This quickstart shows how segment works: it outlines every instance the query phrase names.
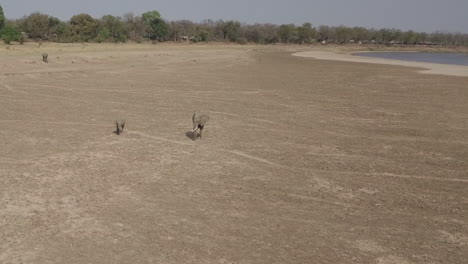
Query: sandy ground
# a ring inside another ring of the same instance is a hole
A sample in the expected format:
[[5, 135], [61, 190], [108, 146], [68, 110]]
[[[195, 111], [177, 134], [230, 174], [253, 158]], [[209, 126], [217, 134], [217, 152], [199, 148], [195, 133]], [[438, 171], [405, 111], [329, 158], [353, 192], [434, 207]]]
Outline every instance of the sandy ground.
[[376, 58], [366, 57], [362, 57], [349, 54], [345, 54], [331, 51], [304, 51], [292, 54], [295, 56], [304, 57], [309, 57], [317, 59], [325, 60], [342, 61], [352, 62], [367, 63], [378, 64], [395, 65], [419, 68], [423, 68], [424, 69], [419, 71], [420, 73], [435, 74], [440, 74], [452, 76], [459, 76], [468, 77], [468, 66], [454, 65], [441, 64], [433, 63], [415, 62], [398, 60], [393, 60]]
[[[468, 77], [418, 74], [418, 69], [391, 65], [322, 60], [292, 56], [292, 51], [303, 48], [221, 45], [31, 45], [0, 48], [0, 263], [379, 263], [465, 263], [468, 258]], [[192, 141], [189, 137], [193, 110], [203, 110], [211, 116], [202, 140]], [[113, 121], [118, 118], [127, 119], [127, 128], [121, 136], [115, 135]], [[50, 64], [41, 63], [41, 54], [49, 52]]]

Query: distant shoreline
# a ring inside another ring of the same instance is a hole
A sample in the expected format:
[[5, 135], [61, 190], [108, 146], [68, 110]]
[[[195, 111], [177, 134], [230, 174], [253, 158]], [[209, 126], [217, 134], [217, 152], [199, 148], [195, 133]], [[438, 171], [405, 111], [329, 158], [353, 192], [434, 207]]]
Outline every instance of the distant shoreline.
[[[433, 63], [419, 62], [398, 60], [357, 56], [352, 54], [359, 53], [364, 53], [367, 51], [356, 51], [344, 53], [340, 53], [337, 51], [304, 51], [302, 52], [297, 52], [292, 54], [293, 56], [311, 58], [322, 60], [342, 61], [362, 63], [381, 64], [403, 66], [408, 67], [423, 68], [423, 70], [417, 70], [417, 72], [425, 74], [438, 74], [451, 76], [468, 77], [468, 66], [453, 65]], [[374, 51], [368, 51], [371, 52], [376, 52]]]

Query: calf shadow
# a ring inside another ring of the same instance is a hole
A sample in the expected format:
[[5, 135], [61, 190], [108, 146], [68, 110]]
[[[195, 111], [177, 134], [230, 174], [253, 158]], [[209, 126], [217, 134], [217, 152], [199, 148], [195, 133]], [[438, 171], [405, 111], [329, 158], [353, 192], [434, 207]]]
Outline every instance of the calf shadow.
[[193, 131], [189, 131], [185, 133], [187, 138], [188, 138], [194, 141], [198, 138], [196, 138], [196, 133], [192, 132]]
[[198, 133], [190, 131], [189, 131], [185, 133], [187, 138], [188, 138], [194, 141], [201, 138]]

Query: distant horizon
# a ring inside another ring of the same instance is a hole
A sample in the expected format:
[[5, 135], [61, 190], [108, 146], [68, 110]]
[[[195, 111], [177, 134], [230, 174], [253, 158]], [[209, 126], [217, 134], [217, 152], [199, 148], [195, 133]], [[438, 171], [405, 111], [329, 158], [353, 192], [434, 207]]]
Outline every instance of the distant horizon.
[[133, 13], [138, 16], [147, 11], [158, 10], [167, 21], [185, 20], [200, 22], [207, 19], [215, 20], [234, 20], [246, 24], [262, 24], [269, 23], [278, 25], [285, 24], [291, 24], [300, 25], [309, 21], [315, 28], [321, 25], [331, 26], [362, 27], [370, 29], [396, 29], [404, 31], [410, 30], [429, 33], [437, 32], [468, 34], [468, 17], [465, 12], [468, 8], [468, 0], [448, 0], [443, 2], [432, 0], [414, 0], [409, 3], [405, 0], [395, 0], [391, 2], [380, 0], [356, 0], [352, 1], [340, 0], [319, 1], [297, 0], [288, 2], [279, 0], [258, 0], [254, 1], [240, 0], [234, 2], [219, 0], [200, 0], [195, 3], [189, 0], [174, 1], [164, 0], [156, 2], [149, 0], [135, 0], [131, 2], [123, 0], [103, 0], [99, 1], [83, 0], [79, 2], [68, 0], [43, 0], [39, 2], [27, 0], [5, 0], [0, 3], [7, 19], [19, 19], [32, 13], [39, 12], [67, 21], [74, 15], [85, 13], [95, 18], [100, 18], [105, 15], [122, 16], [127, 13]]

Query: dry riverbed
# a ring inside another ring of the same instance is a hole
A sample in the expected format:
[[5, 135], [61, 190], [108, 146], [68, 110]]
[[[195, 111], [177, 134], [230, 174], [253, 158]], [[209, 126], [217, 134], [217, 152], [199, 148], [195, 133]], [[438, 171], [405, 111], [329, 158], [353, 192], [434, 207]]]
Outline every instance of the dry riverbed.
[[[30, 44], [23, 46], [0, 47], [0, 263], [461, 263], [468, 259], [468, 78], [436, 74], [419, 74], [421, 68], [333, 60], [329, 54], [319, 60], [290, 55], [310, 48], [282, 46], [189, 45]], [[191, 118], [194, 110], [201, 110], [211, 115], [202, 140], [192, 141], [186, 133], [191, 130]], [[119, 137], [113, 133], [115, 119], [126, 119], [126, 129]], [[49, 64], [41, 62], [41, 52], [49, 52]], [[316, 47], [311, 50], [331, 51]]]

